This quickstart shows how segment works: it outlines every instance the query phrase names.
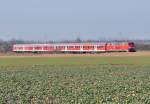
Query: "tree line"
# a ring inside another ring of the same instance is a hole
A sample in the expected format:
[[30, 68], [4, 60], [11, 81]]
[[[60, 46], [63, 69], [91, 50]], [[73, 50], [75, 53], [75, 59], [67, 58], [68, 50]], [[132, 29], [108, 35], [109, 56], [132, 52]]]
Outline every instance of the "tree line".
[[82, 40], [79, 38], [78, 38], [74, 40], [70, 40], [56, 41], [43, 41], [45, 42], [41, 41], [29, 41], [19, 40], [13, 39], [5, 41], [1, 39], [0, 42], [0, 53], [4, 53], [11, 52], [12, 50], [13, 45], [16, 44], [31, 44], [42, 43], [40, 44], [44, 43], [42, 44], [47, 43], [86, 43], [101, 42], [114, 42], [127, 41], [131, 41], [135, 43], [137, 51], [138, 50], [149, 51], [150, 49], [150, 40], [108, 40], [110, 41], [106, 40], [108, 41], [104, 40]]

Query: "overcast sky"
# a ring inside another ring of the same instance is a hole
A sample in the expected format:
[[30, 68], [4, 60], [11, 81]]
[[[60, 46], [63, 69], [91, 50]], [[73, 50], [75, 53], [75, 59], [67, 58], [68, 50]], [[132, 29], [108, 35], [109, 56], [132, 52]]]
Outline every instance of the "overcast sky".
[[10, 39], [12, 38], [30, 40], [57, 40], [74, 39], [77, 37], [81, 37], [81, 39], [97, 39], [106, 38], [104, 39], [111, 38], [127, 38], [134, 39], [139, 38], [144, 39], [150, 39], [150, 0], [0, 0], [0, 39]]

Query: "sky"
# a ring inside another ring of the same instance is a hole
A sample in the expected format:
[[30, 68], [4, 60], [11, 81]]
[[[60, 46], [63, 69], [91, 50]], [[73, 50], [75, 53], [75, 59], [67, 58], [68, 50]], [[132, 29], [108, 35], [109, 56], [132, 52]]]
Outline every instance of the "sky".
[[76, 39], [78, 36], [82, 39], [111, 39], [109, 38], [118, 39], [150, 39], [150, 0], [0, 0], [0, 39], [4, 39], [6, 40], [11, 39], [36, 40], [69, 40]]

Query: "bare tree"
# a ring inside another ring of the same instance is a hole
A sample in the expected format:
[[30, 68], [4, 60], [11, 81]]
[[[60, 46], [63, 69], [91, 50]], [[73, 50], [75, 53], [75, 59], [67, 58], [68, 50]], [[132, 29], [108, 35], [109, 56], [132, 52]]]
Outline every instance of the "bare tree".
[[75, 41], [77, 43], [81, 43], [83, 41], [79, 38], [81, 37], [77, 37]]

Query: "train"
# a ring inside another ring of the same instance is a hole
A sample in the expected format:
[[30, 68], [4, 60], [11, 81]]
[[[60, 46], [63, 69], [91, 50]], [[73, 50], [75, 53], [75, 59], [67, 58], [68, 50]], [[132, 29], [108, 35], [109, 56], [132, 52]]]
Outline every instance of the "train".
[[99, 43], [63, 43], [47, 44], [14, 44], [12, 50], [13, 52], [22, 53], [30, 53], [28, 52], [33, 53], [92, 53], [109, 52], [136, 52], [136, 48], [134, 42], [109, 42], [103, 43], [97, 42]]

